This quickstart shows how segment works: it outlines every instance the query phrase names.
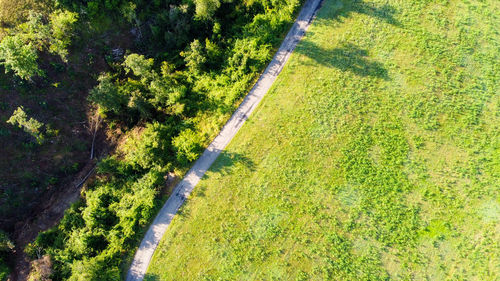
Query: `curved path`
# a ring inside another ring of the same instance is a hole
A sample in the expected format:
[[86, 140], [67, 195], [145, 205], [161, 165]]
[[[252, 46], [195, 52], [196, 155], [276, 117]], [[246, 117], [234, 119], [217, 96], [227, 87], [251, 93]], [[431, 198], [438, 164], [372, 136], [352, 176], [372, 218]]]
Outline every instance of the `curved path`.
[[236, 134], [270, 88], [313, 19], [316, 11], [319, 7], [321, 0], [307, 0], [302, 9], [298, 17], [273, 59], [252, 89], [218, 135], [208, 147], [187, 173], [183, 179], [175, 188], [172, 194], [162, 208], [149, 228], [138, 249], [135, 255], [127, 275], [126, 281], [136, 281], [143, 280], [154, 252], [176, 213], [197, 184], [221, 152]]

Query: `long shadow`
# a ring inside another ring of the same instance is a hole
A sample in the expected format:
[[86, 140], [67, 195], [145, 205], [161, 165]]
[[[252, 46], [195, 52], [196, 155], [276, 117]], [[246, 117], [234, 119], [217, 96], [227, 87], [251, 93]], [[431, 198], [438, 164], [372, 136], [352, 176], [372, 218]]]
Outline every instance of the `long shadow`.
[[314, 60], [316, 64], [320, 64], [329, 67], [336, 68], [343, 71], [349, 71], [359, 76], [365, 77], [368, 76], [380, 78], [386, 80], [390, 80], [387, 71], [381, 63], [369, 60], [367, 51], [358, 47], [353, 44], [346, 44], [337, 48], [329, 49], [321, 47], [310, 41], [305, 40], [300, 43], [300, 46], [295, 51], [308, 57]]
[[367, 15], [376, 18], [385, 22], [392, 25], [400, 26], [400, 22], [393, 16], [396, 14], [396, 9], [393, 7], [386, 4], [378, 5], [371, 3], [367, 3], [362, 0], [337, 0], [331, 7], [333, 8], [331, 17], [335, 17], [337, 20], [342, 21], [342, 18], [347, 18], [353, 13], [358, 13]]
[[160, 275], [150, 273], [146, 273], [144, 277], [144, 281], [159, 281], [161, 280], [159, 276]]
[[[351, 43], [345, 44], [335, 48], [326, 48], [315, 44], [306, 39], [302, 41], [296, 49], [295, 52], [305, 55], [314, 60], [316, 64], [339, 69], [343, 71], [349, 71], [359, 76], [364, 77], [369, 76], [389, 80], [388, 72], [381, 63], [369, 59], [367, 50], [361, 48]], [[396, 9], [386, 4], [379, 4], [367, 3], [362, 0], [336, 0], [324, 14], [316, 20], [315, 25], [331, 24], [331, 20], [341, 22], [346, 18], [351, 17], [353, 13], [358, 13], [367, 15], [378, 19], [392, 25], [400, 26], [400, 23], [395, 19]], [[309, 31], [308, 37], [312, 36]]]
[[[230, 152], [223, 150], [219, 155], [215, 162], [212, 165], [209, 170], [209, 171], [223, 175], [225, 175], [229, 173], [232, 167], [233, 167], [238, 163], [242, 163], [244, 166], [254, 172], [255, 167], [254, 163], [251, 159], [240, 153], [236, 153]], [[206, 187], [202, 185], [199, 185], [196, 192], [194, 194], [199, 197], [205, 197], [205, 191]], [[209, 178], [209, 176], [206, 172], [202, 178]]]
[[229, 152], [225, 150], [220, 153], [216, 161], [210, 169], [210, 171], [218, 173], [225, 175], [230, 169], [233, 166], [237, 163], [242, 163], [248, 168], [252, 171], [254, 170], [255, 166], [254, 162], [246, 156], [240, 153]]
[[[254, 170], [254, 162], [249, 158], [239, 153], [234, 153], [223, 150], [224, 151], [217, 150], [213, 150], [210, 152], [214, 156], [209, 156], [203, 155], [200, 157], [215, 157], [214, 154], [219, 153], [215, 161], [209, 169], [209, 171], [222, 174], [223, 175], [229, 173], [230, 169], [238, 163], [243, 163], [243, 165], [252, 171]], [[197, 197], [205, 197], [205, 191], [206, 187], [202, 185], [198, 185], [193, 195]], [[189, 217], [190, 215], [189, 209], [185, 208], [181, 208], [177, 213], [178, 216], [183, 217]], [[209, 174], [205, 173], [204, 174], [204, 170], [193, 170], [197, 177], [204, 178], [209, 178]], [[181, 190], [185, 187], [179, 186], [176, 187], [176, 192], [171, 194], [171, 196], [181, 196], [182, 200], [186, 200], [182, 192], [178, 191], [179, 187]]]

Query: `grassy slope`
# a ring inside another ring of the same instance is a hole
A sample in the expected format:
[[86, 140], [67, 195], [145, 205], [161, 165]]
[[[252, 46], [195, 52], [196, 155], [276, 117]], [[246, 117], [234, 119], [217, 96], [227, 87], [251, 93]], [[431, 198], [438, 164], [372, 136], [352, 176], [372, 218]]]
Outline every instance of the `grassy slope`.
[[211, 169], [165, 235], [150, 267], [149, 280], [214, 279], [283, 279], [380, 279], [390, 277], [396, 279], [445, 279], [492, 280], [500, 278], [500, 88], [500, 37], [498, 33], [500, 2], [494, 0], [478, 1], [348, 1], [326, 0], [318, 17], [265, 100]]

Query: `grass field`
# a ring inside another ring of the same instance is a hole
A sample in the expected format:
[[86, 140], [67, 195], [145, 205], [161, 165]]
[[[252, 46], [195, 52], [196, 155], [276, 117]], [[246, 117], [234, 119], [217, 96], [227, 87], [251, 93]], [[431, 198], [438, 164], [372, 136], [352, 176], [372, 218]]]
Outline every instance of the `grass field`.
[[352, 1], [325, 0], [317, 18], [264, 101], [200, 183], [167, 232], [154, 256], [147, 280], [475, 280], [500, 280], [500, 2], [495, 0], [403, 1], [390, 0]]

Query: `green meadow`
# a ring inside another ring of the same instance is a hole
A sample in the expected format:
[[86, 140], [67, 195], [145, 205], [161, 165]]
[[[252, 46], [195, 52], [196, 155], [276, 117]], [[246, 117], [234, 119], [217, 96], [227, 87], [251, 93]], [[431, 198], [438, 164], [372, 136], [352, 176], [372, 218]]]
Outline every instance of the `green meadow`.
[[380, 0], [352, 1], [324, 0], [317, 17], [266, 97], [197, 187], [168, 230], [155, 254], [146, 279], [152, 280], [500, 280], [500, 0], [418, 0]]

